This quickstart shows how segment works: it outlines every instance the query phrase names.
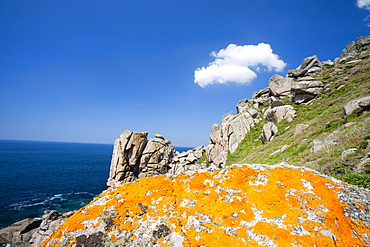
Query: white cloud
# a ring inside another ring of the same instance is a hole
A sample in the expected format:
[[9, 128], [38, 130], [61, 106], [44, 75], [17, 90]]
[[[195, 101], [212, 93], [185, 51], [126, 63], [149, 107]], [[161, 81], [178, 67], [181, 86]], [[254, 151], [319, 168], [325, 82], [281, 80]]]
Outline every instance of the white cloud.
[[216, 59], [206, 67], [199, 68], [194, 71], [194, 82], [203, 87], [216, 83], [222, 83], [234, 82], [244, 84], [248, 84], [257, 77], [256, 71], [258, 72], [262, 71], [261, 66], [265, 67], [269, 71], [282, 71], [287, 64], [280, 60], [278, 55], [274, 54], [270, 44], [260, 43], [257, 45], [246, 45], [240, 46], [233, 44], [231, 44], [217, 52], [213, 51], [210, 55]]
[[357, 0], [357, 6], [360, 8], [364, 8], [368, 10], [370, 10], [370, 0]]

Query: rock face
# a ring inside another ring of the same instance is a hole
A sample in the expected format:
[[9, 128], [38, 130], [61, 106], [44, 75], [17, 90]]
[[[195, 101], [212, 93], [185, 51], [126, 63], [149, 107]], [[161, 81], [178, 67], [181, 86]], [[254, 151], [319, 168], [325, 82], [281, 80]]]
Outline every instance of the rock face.
[[213, 172], [185, 174], [169, 177], [165, 175], [141, 179], [104, 192], [97, 198], [72, 216], [40, 246], [48, 246], [370, 246], [370, 218], [368, 207], [370, 200], [370, 192], [324, 176], [314, 171], [303, 168], [281, 164], [272, 166], [258, 165], [240, 165]]
[[29, 246], [26, 243], [30, 241], [34, 232], [34, 229], [38, 228], [43, 220], [37, 219], [33, 219], [27, 218], [22, 220], [15, 223], [9, 227], [0, 230], [0, 244], [10, 244], [18, 246]]
[[368, 54], [370, 46], [370, 36], [366, 36], [364, 37], [362, 36], [357, 38], [357, 43], [353, 41], [352, 41], [346, 45], [346, 48], [342, 50], [341, 56], [334, 61], [336, 62], [341, 62], [360, 54], [361, 54], [364, 52]]
[[27, 218], [15, 223], [9, 227], [0, 230], [0, 244], [9, 244], [10, 246], [27, 247], [37, 247], [41, 245], [59, 226], [65, 222], [67, 218], [75, 212], [70, 212], [62, 214], [54, 210], [52, 211], [45, 211], [43, 219], [33, 219]]
[[148, 132], [133, 132], [126, 130], [115, 142], [111, 161], [110, 174], [108, 179], [107, 186], [116, 187], [123, 183], [135, 181], [139, 178], [166, 173], [170, 167], [169, 165], [175, 152], [175, 149], [171, 142], [164, 140], [163, 136], [156, 134], [154, 139], [147, 140]]
[[277, 127], [271, 122], [264, 124], [261, 137], [262, 142], [265, 143], [269, 141], [271, 141], [278, 131]]

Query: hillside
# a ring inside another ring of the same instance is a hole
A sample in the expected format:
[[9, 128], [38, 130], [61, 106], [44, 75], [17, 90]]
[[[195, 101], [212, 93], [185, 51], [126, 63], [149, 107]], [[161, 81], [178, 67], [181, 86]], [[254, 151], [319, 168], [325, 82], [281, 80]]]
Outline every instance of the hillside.
[[[358, 109], [346, 116], [344, 111], [343, 106], [350, 102], [370, 95], [370, 57], [362, 53], [331, 65], [324, 65], [321, 73], [312, 77], [323, 83], [324, 89], [316, 99], [304, 104], [292, 104], [296, 112], [294, 119], [290, 124], [286, 119], [275, 125], [278, 130], [272, 141], [264, 143], [260, 140], [263, 124], [267, 123], [266, 119], [254, 126], [239, 145], [235, 152], [228, 154], [227, 164], [257, 163], [274, 164], [284, 161], [294, 165], [308, 167], [350, 183], [366, 187], [370, 187], [370, 152], [369, 148], [370, 132], [370, 112]], [[297, 124], [306, 128], [300, 134], [295, 134]], [[290, 104], [288, 95], [280, 99]], [[268, 102], [263, 106], [266, 110], [272, 104]], [[315, 150], [315, 146], [323, 145], [321, 150]]]

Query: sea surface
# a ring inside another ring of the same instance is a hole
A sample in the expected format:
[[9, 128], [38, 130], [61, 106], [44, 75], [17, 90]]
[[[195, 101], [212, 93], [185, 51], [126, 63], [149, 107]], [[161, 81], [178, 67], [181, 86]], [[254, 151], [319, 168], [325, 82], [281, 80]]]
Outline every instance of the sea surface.
[[[52, 142], [24, 141], [16, 141], [0, 140], [0, 228], [6, 227], [17, 221], [28, 217], [33, 218], [40, 218], [45, 210], [56, 210], [60, 212], [65, 212], [79, 209], [85, 205], [107, 188], [106, 183], [108, 178], [113, 145], [103, 144], [66, 143]], [[179, 147], [175, 149], [180, 152], [185, 151], [192, 148]]]

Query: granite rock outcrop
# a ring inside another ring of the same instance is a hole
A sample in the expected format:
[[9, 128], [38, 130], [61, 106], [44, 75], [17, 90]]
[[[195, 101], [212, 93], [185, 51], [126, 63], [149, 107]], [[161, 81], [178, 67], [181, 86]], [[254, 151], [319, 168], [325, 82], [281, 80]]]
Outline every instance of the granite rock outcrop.
[[148, 132], [133, 132], [125, 130], [115, 142], [112, 157], [109, 177], [108, 179], [107, 186], [116, 187], [122, 183], [133, 182], [140, 178], [167, 173], [170, 168], [170, 164], [175, 154], [175, 148], [168, 139], [166, 141], [162, 135], [156, 134], [154, 139], [147, 140]]
[[173, 176], [162, 175], [143, 179], [104, 191], [100, 196], [72, 216], [40, 246], [42, 247], [59, 246], [101, 246], [306, 246], [370, 246], [370, 217], [368, 209], [370, 202], [370, 192], [325, 176], [309, 169], [281, 164], [272, 166], [260, 165], [239, 165], [212, 172], [195, 172]]
[[263, 132], [260, 139], [264, 142], [270, 141], [278, 131], [276, 125], [285, 119], [288, 123], [293, 122], [295, 115], [295, 108], [291, 105], [307, 103], [318, 97], [323, 89], [323, 84], [319, 79], [322, 66], [317, 56], [311, 56], [303, 60], [297, 71], [305, 71], [305, 73], [293, 74], [291, 70], [287, 76], [273, 75], [268, 82], [269, 87], [253, 93], [252, 99], [241, 99], [236, 106], [236, 115], [232, 112], [225, 114], [222, 118], [220, 125], [214, 124], [211, 129], [210, 142], [207, 146], [181, 153], [177, 153], [170, 141], [166, 140], [160, 135], [156, 134], [154, 139], [147, 140], [148, 132], [132, 132], [127, 130], [115, 141], [109, 178], [107, 182], [108, 186], [116, 187], [123, 183], [135, 181], [140, 178], [166, 173], [177, 174], [188, 170], [205, 169], [220, 169], [226, 165], [228, 153], [233, 153], [246, 135], [256, 124], [264, 122]]

